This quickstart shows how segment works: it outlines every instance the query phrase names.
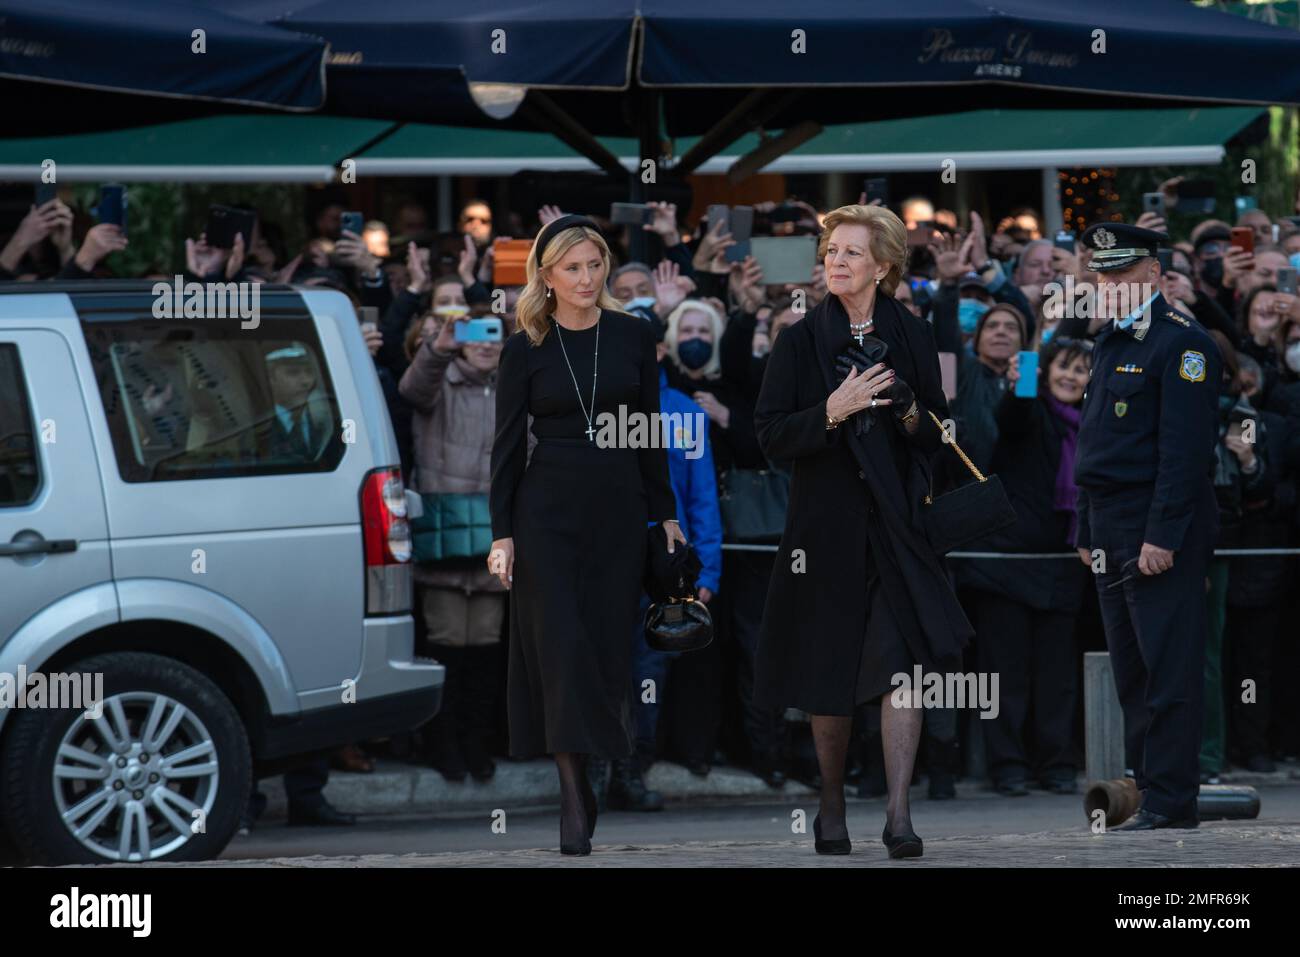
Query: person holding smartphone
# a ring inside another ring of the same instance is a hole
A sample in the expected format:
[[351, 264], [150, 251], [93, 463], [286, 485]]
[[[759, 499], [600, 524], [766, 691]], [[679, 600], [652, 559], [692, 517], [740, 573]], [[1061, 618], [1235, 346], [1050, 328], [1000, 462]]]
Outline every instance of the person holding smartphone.
[[[1079, 488], [1076, 545], [1083, 564], [1093, 570], [1118, 693], [1125, 717], [1126, 761], [1143, 796], [1140, 810], [1121, 830], [1197, 827], [1198, 755], [1204, 711], [1203, 675], [1207, 634], [1207, 608], [1201, 597], [1215, 538], [1217, 514], [1211, 477], [1215, 458], [1217, 409], [1222, 362], [1219, 348], [1202, 325], [1172, 308], [1158, 291], [1158, 249], [1168, 235], [1119, 222], [1093, 224], [1081, 238], [1100, 281], [1099, 305], [1106, 321], [1095, 339], [1092, 374], [1083, 406], [1074, 479]], [[1140, 576], [1122, 582], [1124, 564], [1135, 560]], [[1117, 305], [1126, 298], [1138, 305], [1123, 315]]]
[[[484, 556], [415, 563], [413, 571], [432, 655], [447, 668], [441, 711], [427, 726], [426, 743], [432, 766], [450, 781], [462, 781], [468, 773], [480, 782], [490, 779], [496, 770], [487, 745], [495, 721], [501, 632], [506, 608], [504, 584], [484, 566]], [[458, 315], [442, 317], [437, 333], [424, 339], [398, 384], [401, 395], [413, 408], [414, 487], [433, 508], [439, 495], [488, 495], [491, 483], [490, 458], [496, 427], [497, 372], [503, 347], [500, 341], [457, 342], [455, 328], [471, 317], [462, 305]]]
[[[998, 794], [1025, 797], [1031, 778], [1052, 793], [1072, 793], [1077, 789], [1074, 747], [1074, 720], [1078, 689], [1075, 625], [1088, 586], [1088, 572], [1077, 563], [1063, 560], [1023, 561], [976, 559], [961, 563], [977, 635], [975, 644], [980, 671], [1000, 674], [999, 714], [983, 723], [990, 772]], [[1083, 397], [1089, 381], [1093, 344], [1087, 340], [1057, 337], [1027, 356], [1038, 360], [1031, 372], [1022, 372], [1022, 352], [1011, 357], [1006, 376], [1010, 387], [996, 407], [998, 436], [990, 467], [1003, 483], [1018, 519], [1015, 524], [971, 546], [969, 550], [1033, 554], [1059, 553], [1073, 543], [1077, 524], [1074, 472]]]

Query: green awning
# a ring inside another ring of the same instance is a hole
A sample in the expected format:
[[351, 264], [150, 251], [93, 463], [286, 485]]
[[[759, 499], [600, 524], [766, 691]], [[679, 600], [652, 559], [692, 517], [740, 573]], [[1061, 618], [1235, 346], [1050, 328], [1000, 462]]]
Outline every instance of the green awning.
[[[153, 126], [60, 137], [0, 139], [0, 181], [35, 181], [46, 158], [56, 161], [58, 181], [333, 182], [343, 159], [356, 158], [359, 176], [509, 175], [523, 169], [590, 172], [598, 167], [549, 133], [451, 127], [311, 115], [240, 115], [203, 118]], [[829, 127], [813, 139], [767, 165], [764, 172], [795, 173], [933, 170], [950, 158], [962, 169], [1031, 169], [1082, 166], [1205, 165], [1221, 161], [1224, 144], [1259, 115], [1259, 108], [1220, 107], [1197, 109], [1086, 111], [1033, 111], [991, 110]], [[757, 135], [749, 134], [700, 166], [698, 173], [722, 173], [759, 143]], [[631, 138], [603, 138], [600, 142], [631, 171], [639, 166], [637, 142]], [[684, 154], [697, 140], [689, 137], [675, 142], [677, 154]]]
[[388, 121], [307, 115], [243, 115], [202, 118], [159, 125], [67, 136], [0, 140], [0, 181], [34, 181], [40, 177], [42, 163], [47, 159], [55, 160], [57, 182], [94, 181], [268, 182], [329, 182], [337, 176], [339, 162], [354, 155], [395, 125]]
[[[963, 169], [1039, 169], [1047, 167], [1175, 165], [1215, 164], [1223, 158], [1225, 143], [1261, 114], [1258, 108], [1219, 107], [1195, 109], [1077, 111], [988, 110], [828, 127], [821, 134], [765, 167], [768, 172], [902, 171], [936, 169], [951, 158]], [[549, 134], [407, 124], [365, 152], [356, 165], [360, 174], [386, 176], [460, 175], [508, 175], [522, 169], [590, 171], [596, 168], [590, 161]], [[751, 133], [699, 167], [700, 173], [720, 173], [759, 144]], [[636, 140], [605, 138], [600, 142], [631, 171], [639, 164]], [[691, 137], [675, 142], [677, 154], [684, 154], [697, 140]]]

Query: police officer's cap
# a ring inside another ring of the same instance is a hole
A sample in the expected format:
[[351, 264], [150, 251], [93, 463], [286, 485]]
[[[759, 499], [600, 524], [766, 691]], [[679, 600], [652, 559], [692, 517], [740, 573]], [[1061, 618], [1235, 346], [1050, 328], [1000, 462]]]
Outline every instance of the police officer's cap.
[[1080, 237], [1084, 247], [1093, 253], [1088, 266], [1090, 270], [1100, 272], [1126, 268], [1144, 258], [1157, 256], [1158, 246], [1169, 242], [1169, 234], [1122, 223], [1109, 222], [1092, 225]]

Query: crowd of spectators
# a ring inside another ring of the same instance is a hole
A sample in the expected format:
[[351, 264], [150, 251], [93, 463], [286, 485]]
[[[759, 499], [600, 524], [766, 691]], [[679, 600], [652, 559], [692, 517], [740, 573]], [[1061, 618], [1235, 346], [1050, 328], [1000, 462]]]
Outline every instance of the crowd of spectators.
[[[934, 332], [950, 397], [953, 436], [979, 469], [1000, 475], [1020, 520], [979, 551], [1048, 556], [1041, 559], [953, 558], [949, 564], [977, 636], [966, 665], [1000, 674], [1000, 714], [989, 722], [943, 712], [928, 715], [922, 761], [932, 798], [952, 797], [956, 778], [975, 775], [1010, 797], [1034, 787], [1071, 792], [1081, 767], [1081, 653], [1105, 649], [1089, 576], [1070, 546], [1075, 518], [1071, 466], [1098, 320], [1061, 314], [1059, 290], [1094, 282], [1081, 249], [1047, 238], [1034, 210], [1015, 209], [990, 232], [977, 212], [960, 219], [923, 197], [909, 197], [897, 207], [909, 230], [909, 271], [896, 296]], [[740, 540], [724, 518], [729, 492], [753, 473], [781, 474], [782, 463], [766, 461], [755, 434], [753, 412], [767, 357], [776, 338], [827, 293], [820, 264], [803, 283], [767, 283], [753, 256], [730, 262], [726, 222], [686, 222], [673, 205], [658, 203], [637, 247], [650, 249], [644, 261], [630, 259], [630, 228], [603, 223], [619, 261], [607, 284], [626, 310], [656, 324], [660, 342], [662, 406], [708, 418], [707, 456], [669, 455], [684, 530], [703, 560], [698, 597], [709, 603], [720, 638], [704, 651], [674, 659], [645, 652], [633, 656], [638, 758], [596, 769], [611, 806], [652, 811], [663, 803], [644, 783], [644, 770], [657, 759], [675, 760], [700, 776], [721, 762], [748, 768], [776, 789], [791, 775], [816, 786], [816, 765], [804, 715], [766, 711], [752, 703], [753, 659], [773, 555], [771, 540]], [[518, 287], [494, 283], [494, 241], [502, 237], [490, 203], [465, 202], [451, 232], [432, 232], [425, 208], [408, 202], [387, 223], [371, 219], [357, 232], [343, 229], [344, 204], [327, 200], [312, 212], [309, 239], [300, 251], [285, 249], [283, 230], [265, 220], [224, 250], [197, 237], [186, 242], [186, 274], [195, 279], [290, 283], [338, 290], [354, 303], [387, 401], [408, 486], [425, 495], [487, 493], [500, 342], [457, 342], [453, 328], [464, 318], [501, 316], [508, 335]], [[1300, 219], [1247, 210], [1232, 223], [1208, 217], [1172, 240], [1172, 257], [1160, 280], [1164, 298], [1211, 330], [1225, 359], [1216, 470], [1221, 549], [1283, 549], [1300, 544], [1300, 303], [1292, 290], [1300, 256]], [[1203, 779], [1213, 781], [1232, 763], [1261, 773], [1300, 753], [1300, 714], [1285, 682], [1296, 670], [1297, 569], [1293, 555], [1226, 555], [1216, 558], [1205, 594], [1211, 621]], [[429, 763], [451, 780], [490, 778], [504, 746], [502, 645], [508, 596], [479, 557], [417, 563], [415, 614], [423, 650], [448, 666], [443, 712], [413, 738], [381, 745], [400, 756]], [[0, 252], [0, 280], [93, 278], [128, 240], [115, 225], [96, 224], [74, 243], [72, 210], [58, 199], [30, 209]], [[863, 708], [849, 775], [864, 796], [885, 792], [877, 710]], [[826, 210], [795, 199], [755, 205], [755, 234], [815, 235]], [[507, 213], [514, 238], [527, 238], [562, 211], [544, 206], [533, 218]], [[1036, 397], [1018, 396], [1021, 353], [1038, 352]], [[338, 768], [369, 771], [374, 742], [337, 754]], [[1253, 231], [1253, 252], [1232, 243], [1234, 226]], [[965, 480], [954, 456], [945, 466], [949, 483]], [[653, 703], [639, 693], [646, 676], [659, 688]], [[1163, 230], [1165, 221], [1146, 213], [1137, 224]], [[1159, 186], [1175, 209], [1177, 182]]]

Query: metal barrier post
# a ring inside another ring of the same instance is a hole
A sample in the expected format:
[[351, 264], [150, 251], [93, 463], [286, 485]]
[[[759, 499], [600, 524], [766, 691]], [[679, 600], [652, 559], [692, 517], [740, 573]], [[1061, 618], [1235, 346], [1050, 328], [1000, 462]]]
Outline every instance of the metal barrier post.
[[1084, 657], [1085, 776], [1088, 783], [1123, 778], [1125, 767], [1124, 742], [1124, 721], [1108, 652], [1087, 652]]

